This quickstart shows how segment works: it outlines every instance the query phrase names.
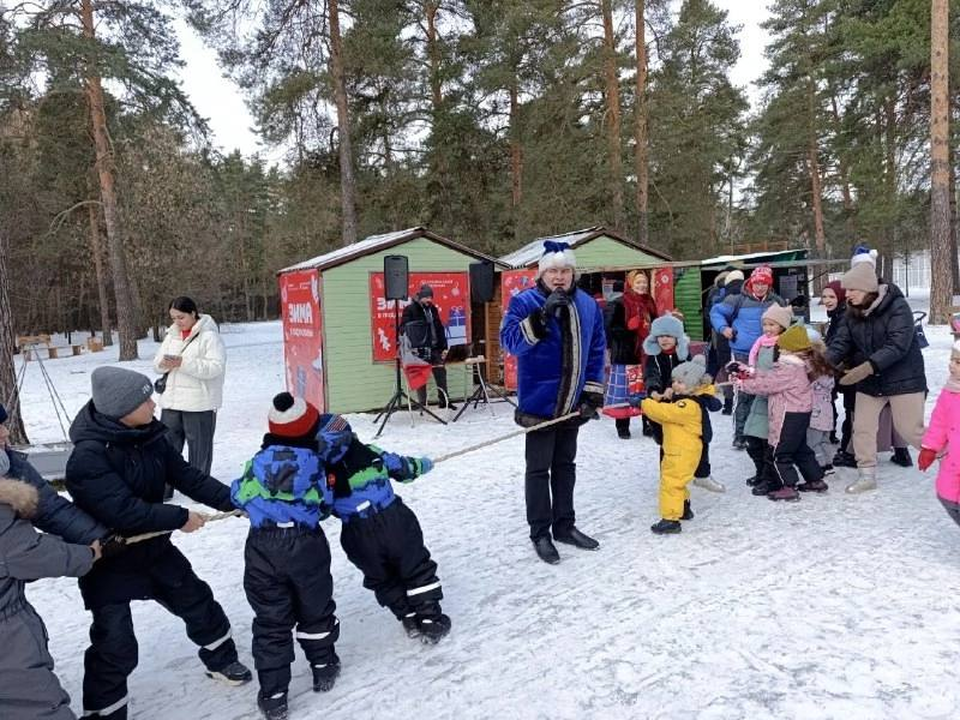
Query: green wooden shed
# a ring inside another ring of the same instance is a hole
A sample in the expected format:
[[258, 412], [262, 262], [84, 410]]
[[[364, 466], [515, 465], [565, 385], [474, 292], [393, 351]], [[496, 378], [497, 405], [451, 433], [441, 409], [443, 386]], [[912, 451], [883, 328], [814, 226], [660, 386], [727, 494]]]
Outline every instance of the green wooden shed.
[[[288, 389], [333, 412], [356, 412], [382, 408], [391, 397], [395, 386], [395, 346], [393, 342], [393, 303], [382, 299], [384, 256], [401, 255], [408, 257], [410, 285], [414, 292], [421, 282], [429, 282], [440, 296], [447, 291], [447, 305], [455, 305], [448, 332], [459, 332], [470, 343], [469, 326], [474, 321], [469, 286], [469, 265], [482, 261], [496, 263], [495, 259], [419, 226], [372, 237], [278, 271], [284, 327], [284, 349]], [[450, 389], [452, 397], [462, 395], [465, 384], [451, 370]]]

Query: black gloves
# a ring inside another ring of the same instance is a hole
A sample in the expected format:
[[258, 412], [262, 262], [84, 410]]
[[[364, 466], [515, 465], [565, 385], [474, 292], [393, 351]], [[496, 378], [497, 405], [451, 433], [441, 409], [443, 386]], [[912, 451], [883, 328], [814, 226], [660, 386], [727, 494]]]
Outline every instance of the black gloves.
[[544, 319], [551, 315], [555, 315], [558, 310], [570, 303], [570, 297], [568, 293], [561, 289], [555, 289], [548, 297], [542, 309]]
[[585, 391], [581, 395], [579, 401], [578, 410], [582, 419], [587, 420], [599, 419], [599, 411], [603, 406], [604, 399], [601, 393]]
[[101, 551], [101, 555], [102, 559], [109, 559], [115, 557], [123, 552], [126, 546], [126, 539], [117, 533], [113, 533], [100, 539]]

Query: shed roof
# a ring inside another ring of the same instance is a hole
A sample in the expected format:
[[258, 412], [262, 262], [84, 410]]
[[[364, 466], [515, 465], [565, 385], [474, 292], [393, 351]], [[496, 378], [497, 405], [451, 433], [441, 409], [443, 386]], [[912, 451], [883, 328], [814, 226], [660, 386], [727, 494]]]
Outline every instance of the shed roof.
[[788, 250], [768, 252], [759, 252], [737, 255], [724, 255], [711, 258], [700, 261], [700, 265], [705, 266], [754, 261], [763, 258], [775, 258], [790, 255], [798, 256], [803, 259], [809, 251], [805, 248], [797, 248]]
[[564, 242], [574, 248], [598, 237], [605, 236], [639, 251], [667, 261], [671, 260], [670, 256], [660, 252], [626, 239], [620, 235], [601, 226], [595, 226], [583, 229], [559, 235], [541, 237], [534, 240], [515, 251], [499, 258], [500, 262], [514, 268], [526, 267], [536, 262], [543, 253], [543, 243], [549, 241]]
[[423, 237], [452, 249], [480, 260], [502, 265], [497, 259], [432, 232], [425, 228], [419, 226], [382, 234], [373, 235], [347, 246], [339, 248], [314, 258], [306, 260], [279, 270], [278, 274], [299, 270], [312, 269], [322, 270], [337, 266], [358, 258], [396, 246], [415, 239]]

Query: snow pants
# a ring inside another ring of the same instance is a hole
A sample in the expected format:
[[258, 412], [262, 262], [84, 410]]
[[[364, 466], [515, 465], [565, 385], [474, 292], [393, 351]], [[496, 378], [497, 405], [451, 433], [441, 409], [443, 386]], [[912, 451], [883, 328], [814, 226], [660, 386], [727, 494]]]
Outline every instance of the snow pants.
[[[125, 720], [127, 716], [127, 678], [138, 665], [138, 649], [129, 602], [91, 607], [93, 619], [90, 630], [91, 644], [86, 651], [84, 659], [83, 703], [84, 716], [104, 720]], [[166, 558], [170, 571], [153, 574], [153, 599], [185, 622], [188, 637], [199, 647], [199, 657], [208, 670], [217, 671], [236, 661], [237, 655], [229, 621], [220, 605], [216, 601], [209, 586], [194, 573], [187, 559], [172, 545], [167, 552], [177, 554]]]
[[576, 476], [576, 458], [579, 426], [559, 425], [526, 434], [525, 457], [526, 462], [525, 483], [526, 514], [532, 540], [549, 536], [552, 525], [554, 537], [568, 534], [576, 523], [573, 498]]
[[53, 672], [54, 662], [48, 651], [47, 632], [40, 617], [26, 600], [21, 600], [0, 616], [0, 642], [4, 648], [0, 655], [0, 715], [6, 720], [75, 720], [76, 716], [70, 709], [70, 699]]
[[925, 394], [921, 392], [877, 397], [858, 392], [856, 396], [856, 406], [854, 420], [853, 445], [857, 461], [858, 468], [871, 468], [877, 466], [878, 430], [881, 413], [889, 403], [894, 429], [910, 445], [919, 450], [924, 430], [924, 410]]
[[661, 471], [659, 493], [659, 506], [661, 518], [669, 520], [680, 520], [684, 510], [684, 501], [689, 499], [688, 483], [692, 480], [703, 457], [685, 455], [681, 453], [669, 454], [661, 452]]
[[753, 462], [755, 467], [755, 474], [758, 484], [763, 482], [776, 484], [778, 481], [776, 478], [773, 467], [774, 460], [773, 449], [768, 443], [766, 439], [748, 435], [744, 437], [746, 444], [747, 453]]
[[397, 496], [388, 507], [365, 516], [353, 515], [342, 518], [341, 544], [348, 558], [364, 575], [363, 585], [374, 592], [380, 605], [389, 608], [398, 619], [411, 614], [439, 608], [439, 600], [443, 598], [441, 583], [436, 574], [437, 567], [424, 543], [421, 528], [415, 515]]
[[273, 528], [251, 528], [245, 547], [245, 568], [243, 584], [246, 596], [254, 612], [252, 651], [259, 681], [261, 697], [270, 697], [287, 691], [291, 677], [291, 665], [294, 660], [293, 638], [294, 634], [311, 666], [322, 666], [338, 661], [333, 647], [339, 636], [339, 622], [334, 614], [336, 607], [332, 598], [333, 582], [330, 571], [331, 557], [328, 542], [321, 529], [300, 527]]
[[[736, 396], [736, 404], [734, 412], [734, 437], [735, 441], [745, 441], [744, 432], [744, 428], [753, 403], [754, 396], [744, 392], [738, 389]], [[733, 353], [734, 359], [740, 363], [747, 364], [750, 356], [746, 353]]]
[[821, 467], [832, 464], [832, 455], [828, 444], [829, 436], [829, 432], [827, 431], [809, 428], [807, 432], [807, 445], [814, 453]]
[[804, 480], [812, 482], [823, 478], [823, 472], [814, 453], [807, 444], [807, 432], [809, 428], [811, 413], [802, 413], [786, 412], [784, 418], [778, 444], [774, 450], [774, 469], [780, 484], [790, 487], [795, 487], [799, 484], [798, 468]]

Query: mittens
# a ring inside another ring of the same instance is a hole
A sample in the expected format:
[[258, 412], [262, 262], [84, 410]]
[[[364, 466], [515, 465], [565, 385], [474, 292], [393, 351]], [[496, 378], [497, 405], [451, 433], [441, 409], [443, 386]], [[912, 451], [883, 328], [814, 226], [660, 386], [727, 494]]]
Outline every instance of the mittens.
[[599, 393], [586, 391], [581, 394], [578, 407], [581, 417], [586, 420], [600, 419], [599, 410], [603, 405], [603, 396]]
[[839, 384], [845, 386], [854, 385], [874, 374], [874, 369], [871, 363], [867, 361], [856, 366], [845, 373], [840, 379]]
[[920, 450], [918, 460], [918, 466], [921, 471], [925, 471], [932, 465], [936, 458], [936, 451], [925, 447]]
[[429, 472], [433, 469], [434, 465], [433, 461], [429, 458], [425, 457], [420, 457], [418, 461], [420, 465], [420, 476]]

